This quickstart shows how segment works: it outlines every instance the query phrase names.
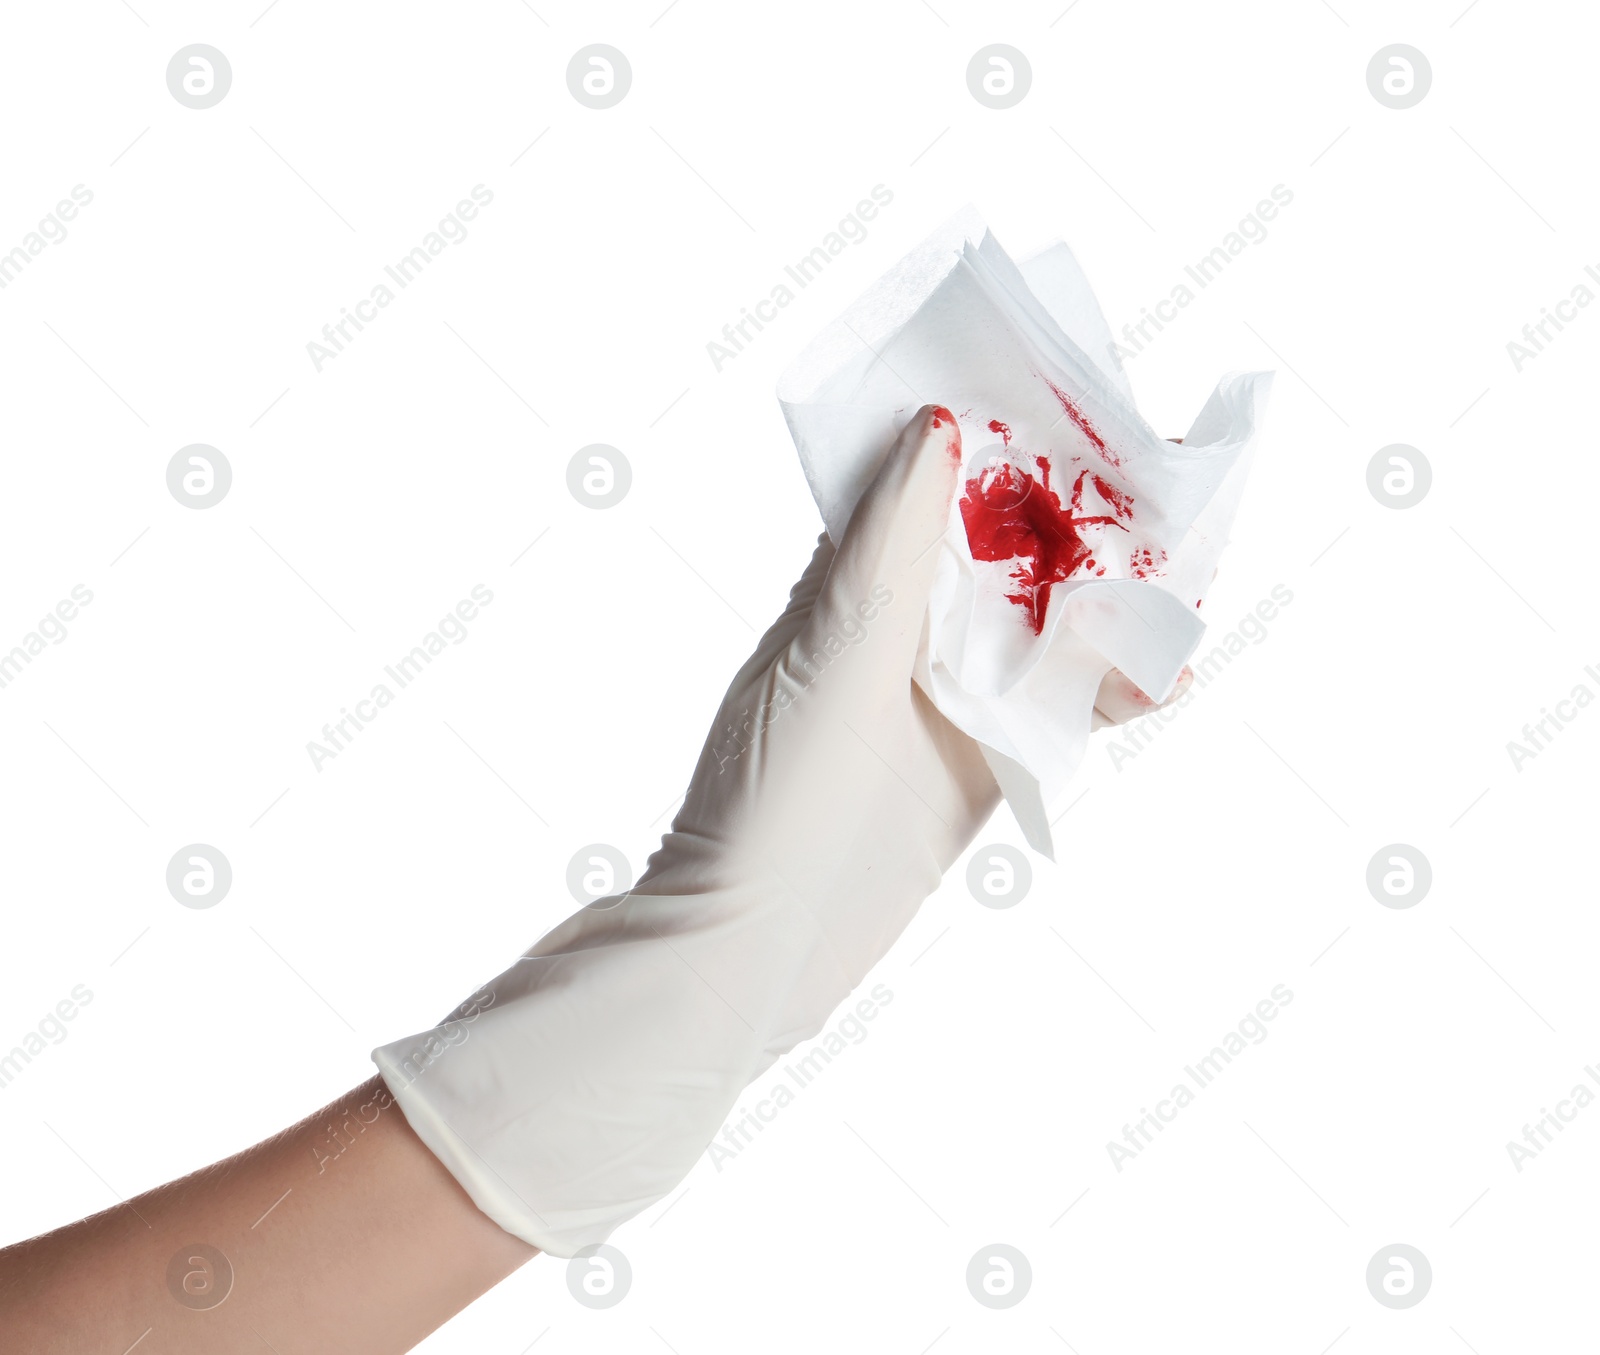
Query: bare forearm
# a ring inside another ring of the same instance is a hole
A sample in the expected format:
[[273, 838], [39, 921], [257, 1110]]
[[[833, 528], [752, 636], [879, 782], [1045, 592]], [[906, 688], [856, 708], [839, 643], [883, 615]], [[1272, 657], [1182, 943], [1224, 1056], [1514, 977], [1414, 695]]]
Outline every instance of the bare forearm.
[[387, 1355], [405, 1350], [538, 1253], [484, 1216], [410, 1129], [377, 1077], [326, 1108], [261, 1144], [115, 1208], [0, 1252], [0, 1328], [17, 1348], [36, 1352], [123, 1351], [147, 1332], [154, 1349], [222, 1355], [237, 1350], [338, 1349], [346, 1355]]

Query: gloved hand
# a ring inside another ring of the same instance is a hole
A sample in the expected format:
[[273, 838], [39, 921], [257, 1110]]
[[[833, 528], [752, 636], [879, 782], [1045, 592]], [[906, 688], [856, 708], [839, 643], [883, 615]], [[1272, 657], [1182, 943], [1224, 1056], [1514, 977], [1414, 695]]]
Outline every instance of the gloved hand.
[[[911, 679], [927, 601], [960, 470], [960, 434], [949, 412], [928, 406], [908, 424], [857, 508], [837, 552], [824, 535], [785, 608], [731, 684], [672, 828], [632, 889], [577, 911], [433, 1030], [376, 1049], [373, 1058], [411, 1126], [490, 1218], [541, 1250], [567, 1257], [666, 1195], [690, 1171], [747, 1086], [797, 1043], [813, 1038], [899, 935], [996, 806], [1000, 794], [976, 744], [945, 721]], [[1114, 671], [1101, 689], [1101, 716], [1113, 721], [1148, 712], [1151, 702]]]

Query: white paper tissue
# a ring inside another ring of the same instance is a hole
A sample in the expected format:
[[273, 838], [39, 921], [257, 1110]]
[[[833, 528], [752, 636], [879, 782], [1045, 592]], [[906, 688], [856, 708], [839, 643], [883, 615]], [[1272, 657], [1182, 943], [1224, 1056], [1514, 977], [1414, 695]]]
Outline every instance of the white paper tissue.
[[907, 256], [813, 341], [780, 378], [778, 395], [828, 532], [836, 542], [899, 430], [922, 404], [942, 404], [956, 414], [963, 440], [963, 478], [944, 538], [915, 674], [918, 683], [950, 722], [978, 741], [1031, 847], [1053, 857], [1047, 806], [1060, 796], [1085, 753], [1098, 683], [1114, 665], [1157, 701], [1167, 697], [1204, 633], [1199, 613], [1236, 511], [1272, 373], [1227, 374], [1178, 446], [1166, 441], [1142, 420], [1098, 304], [1069, 247], [1059, 242], [1016, 264], [968, 207]]

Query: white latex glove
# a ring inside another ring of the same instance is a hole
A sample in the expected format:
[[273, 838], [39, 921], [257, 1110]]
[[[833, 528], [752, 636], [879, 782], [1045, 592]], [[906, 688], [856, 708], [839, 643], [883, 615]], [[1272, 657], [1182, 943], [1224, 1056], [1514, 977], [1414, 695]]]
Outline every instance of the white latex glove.
[[[911, 679], [936, 561], [960, 470], [959, 430], [947, 412], [927, 407], [906, 428], [856, 510], [837, 553], [824, 535], [785, 609], [732, 682], [672, 828], [633, 889], [577, 911], [433, 1030], [379, 1048], [372, 1056], [412, 1127], [490, 1218], [539, 1249], [562, 1257], [606, 1238], [617, 1225], [664, 1197], [692, 1168], [749, 1084], [796, 1044], [812, 1038], [893, 943], [996, 806], [1000, 794], [976, 744], [945, 721]], [[1108, 720], [1147, 712], [1129, 681], [1113, 671], [1102, 690]]]

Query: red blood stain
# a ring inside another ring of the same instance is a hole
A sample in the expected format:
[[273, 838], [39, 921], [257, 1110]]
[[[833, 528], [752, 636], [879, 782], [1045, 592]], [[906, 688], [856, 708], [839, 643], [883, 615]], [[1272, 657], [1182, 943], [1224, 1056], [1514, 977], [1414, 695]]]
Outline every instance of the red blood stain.
[[1106, 480], [1098, 475], [1092, 475], [1092, 481], [1095, 489], [1117, 517], [1132, 518], [1133, 504], [1131, 496], [1109, 484]]
[[1044, 378], [1069, 418], [1111, 466], [1118, 467], [1122, 464], [1119, 456], [1110, 450], [1094, 426], [1069, 396], [1052, 382]]
[[1152, 551], [1149, 547], [1136, 549], [1131, 555], [1129, 565], [1132, 578], [1145, 579], [1161, 573], [1168, 557], [1165, 550]]
[[962, 443], [959, 425], [951, 411], [942, 406], [933, 407], [932, 428], [948, 428], [947, 443], [947, 453], [954, 462], [959, 464], [962, 456]]
[[[1010, 464], [988, 467], [967, 482], [960, 507], [973, 560], [1020, 562], [1010, 575], [1017, 585], [1007, 598], [1024, 609], [1035, 635], [1042, 632], [1053, 585], [1083, 572], [1104, 576], [1105, 567], [1094, 562], [1093, 549], [1081, 532], [1090, 526], [1115, 526], [1127, 531], [1122, 519], [1132, 517], [1132, 499], [1085, 469], [1074, 480], [1067, 509], [1051, 488], [1049, 458], [1038, 457], [1039, 478]], [[1085, 488], [1090, 482], [1112, 511], [1106, 514], [1085, 514], [1083, 500]]]
[[990, 431], [1001, 435], [1005, 446], [1009, 446], [1012, 435], [1009, 426], [999, 420], [990, 420], [987, 426]]

